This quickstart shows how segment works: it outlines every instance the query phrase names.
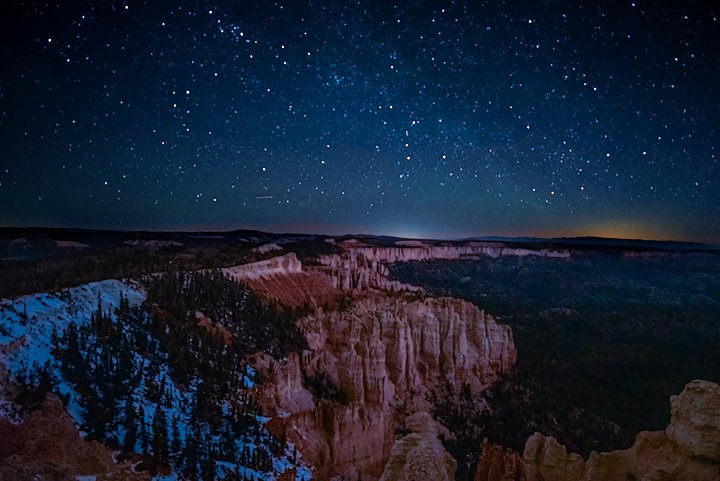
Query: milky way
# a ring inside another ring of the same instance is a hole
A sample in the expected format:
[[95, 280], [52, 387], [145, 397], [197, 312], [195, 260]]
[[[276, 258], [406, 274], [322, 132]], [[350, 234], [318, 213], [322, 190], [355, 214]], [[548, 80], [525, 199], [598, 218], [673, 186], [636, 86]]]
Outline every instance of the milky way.
[[481, 235], [596, 235], [720, 241], [720, 8], [709, 2], [590, 2], [398, 2], [248, 2], [226, 3], [130, 1], [44, 6], [3, 1], [0, 56], [0, 224], [159, 229], [225, 229], [249, 227], [269, 230], [335, 233], [360, 232], [442, 237]]

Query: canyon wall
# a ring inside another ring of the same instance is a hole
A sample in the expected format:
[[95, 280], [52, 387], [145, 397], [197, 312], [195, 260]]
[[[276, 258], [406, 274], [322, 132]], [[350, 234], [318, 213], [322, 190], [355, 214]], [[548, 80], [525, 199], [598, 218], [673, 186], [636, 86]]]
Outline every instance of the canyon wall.
[[334, 288], [343, 291], [357, 293], [367, 289], [375, 289], [390, 292], [425, 292], [422, 288], [394, 280], [389, 279], [389, 269], [383, 262], [376, 260], [370, 260], [362, 255], [356, 248], [342, 255], [335, 255], [319, 256], [318, 261], [319, 265], [313, 266], [310, 270], [322, 277]]
[[535, 250], [507, 247], [499, 243], [469, 242], [462, 246], [448, 245], [416, 245], [392, 247], [356, 246], [352, 244], [341, 255], [325, 255], [318, 258], [319, 266], [312, 269], [324, 276], [333, 287], [346, 291], [359, 291], [370, 288], [393, 292], [405, 291], [422, 292], [422, 288], [399, 282], [388, 278], [389, 271], [386, 265], [396, 262], [420, 261], [438, 259], [447, 259], [447, 260], [488, 256], [495, 258], [505, 256], [533, 256], [563, 258], [569, 258], [571, 254], [569, 250], [541, 249]]
[[[225, 274], [237, 281], [245, 282], [257, 292], [286, 306], [297, 308], [306, 306], [313, 309], [333, 302], [339, 293], [338, 289], [330, 283], [322, 276], [317, 275], [304, 268], [294, 252], [289, 253], [257, 262], [221, 269]], [[264, 253], [273, 251], [265, 249]]]
[[533, 256], [563, 258], [569, 258], [571, 254], [568, 250], [560, 249], [531, 249], [508, 247], [501, 243], [483, 242], [468, 242], [463, 245], [437, 245], [414, 247], [379, 247], [361, 246], [350, 249], [350, 255], [361, 255], [369, 261], [383, 262], [387, 263], [429, 260], [434, 259], [454, 259], [487, 256], [495, 258], [506, 256]]
[[[286, 425], [292, 441], [301, 448], [304, 458], [321, 472], [344, 475], [348, 479], [377, 479], [386, 460], [394, 438], [394, 430], [405, 414], [420, 410], [430, 410], [433, 398], [468, 386], [474, 395], [480, 393], [513, 365], [516, 355], [511, 330], [468, 302], [449, 298], [413, 298], [409, 295], [391, 296], [375, 293], [357, 299], [344, 311], [320, 309], [299, 321], [311, 349], [302, 355], [291, 356], [284, 364], [268, 362], [264, 371], [271, 378], [261, 387], [263, 404], [270, 412], [286, 413]], [[320, 379], [328, 389], [342, 394], [340, 401], [329, 396], [314, 401], [307, 387], [308, 379]]]
[[335, 383], [342, 385], [353, 401], [389, 404], [395, 398], [401, 399], [413, 409], [427, 409], [424, 403], [433, 391], [448, 383], [455, 391], [467, 384], [476, 395], [494, 381], [500, 373], [508, 371], [516, 358], [511, 328], [496, 323], [492, 317], [469, 302], [457, 299], [370, 294], [355, 300], [348, 310], [319, 311], [302, 319], [300, 325], [314, 354], [307, 359], [306, 366], [312, 372], [322, 372]]
[[[419, 288], [388, 279], [386, 262], [423, 258], [428, 255], [452, 255], [446, 250], [416, 250], [404, 257], [400, 248], [357, 248], [347, 250], [340, 255], [321, 256], [313, 266], [299, 269], [322, 291], [345, 293], [347, 299], [343, 305], [320, 305], [297, 322], [308, 342], [309, 350], [279, 363], [261, 355], [256, 358], [255, 366], [267, 381], [259, 387], [259, 400], [267, 413], [276, 413], [285, 432], [314, 469], [316, 479], [376, 480], [381, 476], [395, 441], [395, 431], [407, 416], [415, 412], [431, 410], [434, 399], [467, 387], [476, 397], [502, 374], [509, 371], [517, 357], [510, 327], [497, 324], [493, 317], [470, 303], [459, 299], [429, 297]], [[263, 286], [261, 278], [273, 278], [276, 286], [284, 284], [278, 278], [298, 275], [294, 258], [277, 262], [263, 261], [264, 276], [245, 276], [251, 286]], [[276, 266], [290, 266], [288, 274], [281, 274]], [[253, 267], [233, 270], [242, 276]], [[277, 300], [284, 296], [269, 294]]]

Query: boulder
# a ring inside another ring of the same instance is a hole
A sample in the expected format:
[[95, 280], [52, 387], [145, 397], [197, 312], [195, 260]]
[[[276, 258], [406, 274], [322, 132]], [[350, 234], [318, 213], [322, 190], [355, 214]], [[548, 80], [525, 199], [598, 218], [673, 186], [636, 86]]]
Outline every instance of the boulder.
[[405, 427], [411, 432], [396, 442], [392, 449], [389, 460], [379, 481], [451, 481], [455, 479], [455, 473], [457, 466], [455, 461], [444, 448], [439, 437], [448, 436], [447, 429], [433, 420], [427, 412], [418, 412], [408, 417], [405, 421]]
[[671, 420], [666, 430], [667, 437], [683, 450], [691, 456], [712, 461], [720, 461], [720, 388], [718, 384], [702, 380], [695, 380], [686, 385], [684, 390], [679, 395], [671, 397]]

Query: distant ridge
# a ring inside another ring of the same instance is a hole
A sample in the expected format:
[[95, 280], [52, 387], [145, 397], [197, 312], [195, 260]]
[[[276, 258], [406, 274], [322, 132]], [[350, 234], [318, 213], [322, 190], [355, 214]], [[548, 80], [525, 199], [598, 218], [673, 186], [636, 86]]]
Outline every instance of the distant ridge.
[[523, 244], [551, 246], [555, 245], [574, 246], [581, 248], [661, 250], [672, 251], [720, 251], [720, 244], [680, 241], [609, 238], [593, 236], [542, 238], [538, 237], [476, 236], [452, 240], [425, 238], [408, 238], [388, 235], [356, 234], [334, 235], [299, 233], [273, 233], [250, 229], [239, 229], [223, 231], [183, 231], [121, 230], [82, 228], [44, 227], [0, 227], [0, 239], [12, 240], [17, 238], [38, 239], [51, 239], [65, 241], [82, 241], [94, 244], [105, 244], [117, 242], [121, 240], [185, 240], [208, 241], [220, 239], [257, 242], [268, 242], [280, 239], [297, 242], [327, 238], [334, 238], [338, 240], [361, 239], [369, 244], [391, 246], [400, 240], [417, 240], [432, 244], [438, 243], [455, 244], [466, 242], [496, 242], [515, 245]]
[[656, 250], [695, 251], [720, 250], [720, 245], [695, 242], [664, 240], [666, 241], [637, 239], [607, 238], [603, 237], [591, 236], [548, 238], [522, 237], [482, 236], [484, 237], [472, 237], [460, 239], [463, 241], [482, 241], [491, 242], [549, 244], [573, 245], [587, 247], [601, 247], [636, 248]]
[[183, 237], [197, 238], [202, 237], [216, 237], [221, 236], [229, 239], [239, 237], [250, 237], [269, 238], [304, 235], [300, 234], [283, 233], [278, 234], [246, 229], [239, 229], [228, 231], [194, 231], [136, 230], [77, 228], [49, 227], [0, 227], [0, 238], [14, 238], [21, 237], [33, 239], [53, 238], [62, 240], [80, 238], [98, 240], [96, 241], [122, 239], [175, 239]]

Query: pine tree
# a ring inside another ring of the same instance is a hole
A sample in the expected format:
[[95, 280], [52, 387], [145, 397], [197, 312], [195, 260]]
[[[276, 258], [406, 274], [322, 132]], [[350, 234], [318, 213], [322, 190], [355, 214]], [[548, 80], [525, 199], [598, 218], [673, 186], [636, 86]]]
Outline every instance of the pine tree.
[[193, 475], [197, 474], [198, 453], [197, 432], [195, 428], [192, 428], [192, 430], [189, 434], [186, 440], [185, 447], [183, 450], [183, 458], [185, 466], [185, 473], [189, 475]]
[[212, 458], [208, 454], [203, 460], [201, 464], [201, 479], [204, 481], [215, 481], [215, 464]]
[[135, 450], [137, 439], [137, 434], [135, 410], [133, 403], [132, 392], [128, 397], [125, 407], [124, 426], [126, 430], [125, 437], [123, 441], [123, 447], [126, 451], [135, 452]]
[[167, 424], [165, 414], [162, 408], [158, 405], [156, 409], [156, 413], [153, 422], [153, 439], [152, 443], [153, 457], [156, 463], [164, 465], [168, 463], [168, 451], [167, 428]]
[[181, 450], [182, 446], [182, 441], [180, 435], [179, 427], [178, 422], [178, 417], [174, 415], [172, 422], [172, 433], [171, 452], [174, 454], [179, 454]]
[[147, 426], [145, 422], [145, 415], [143, 406], [141, 404], [138, 411], [139, 425], [138, 436], [138, 440], [140, 444], [140, 448], [142, 453], [148, 453], [148, 439], [149, 435], [147, 431]]
[[63, 371], [67, 372], [71, 380], [77, 380], [77, 376], [78, 370], [82, 367], [82, 359], [79, 346], [78, 332], [77, 325], [72, 321], [67, 328], [63, 336], [62, 341], [65, 347], [61, 357], [61, 366]]

